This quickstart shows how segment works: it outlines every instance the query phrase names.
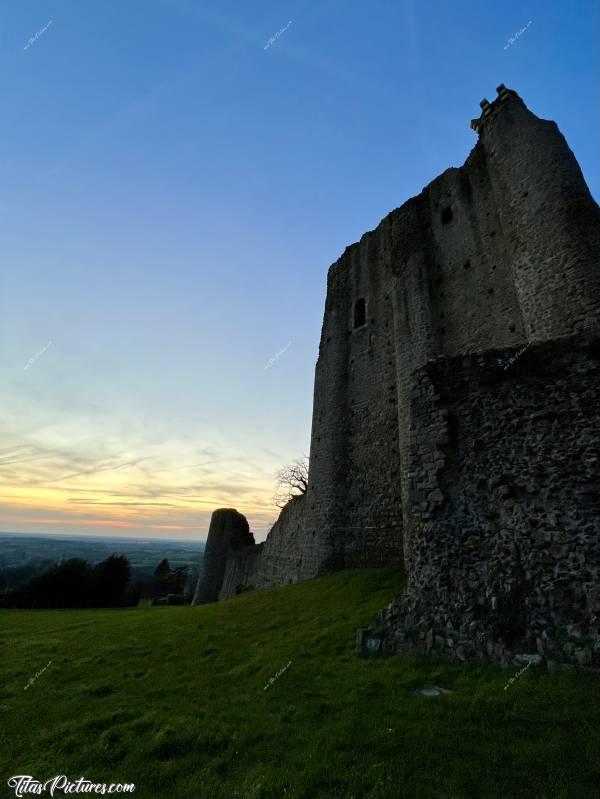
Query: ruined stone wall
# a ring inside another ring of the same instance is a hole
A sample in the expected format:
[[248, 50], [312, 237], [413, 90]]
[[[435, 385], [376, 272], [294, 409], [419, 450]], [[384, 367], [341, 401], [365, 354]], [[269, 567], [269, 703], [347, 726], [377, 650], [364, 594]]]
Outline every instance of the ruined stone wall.
[[472, 657], [506, 663], [517, 653], [535, 653], [550, 661], [600, 667], [600, 340], [581, 335], [528, 346], [523, 352], [514, 349], [435, 361], [416, 372], [410, 399], [414, 422], [408, 461], [410, 476], [408, 496], [413, 510], [413, 529], [407, 554], [408, 589], [383, 612], [375, 625], [385, 630], [385, 650], [432, 652], [463, 660]]
[[261, 556], [260, 567], [255, 579], [256, 587], [270, 587], [299, 581], [300, 576], [302, 524], [305, 502], [305, 496], [296, 496], [282, 510], [265, 543]]
[[282, 510], [278, 519], [272, 528], [265, 542], [229, 555], [219, 599], [229, 598], [245, 590], [253, 588], [267, 588], [299, 581], [300, 577], [301, 554], [300, 545], [305, 496], [296, 496]]

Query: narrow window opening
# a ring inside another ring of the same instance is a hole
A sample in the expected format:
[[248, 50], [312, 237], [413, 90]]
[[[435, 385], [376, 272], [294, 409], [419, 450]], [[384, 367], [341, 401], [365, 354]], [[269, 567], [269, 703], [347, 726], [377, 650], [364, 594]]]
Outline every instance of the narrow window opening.
[[451, 206], [447, 206], [442, 210], [441, 215], [441, 223], [445, 225], [452, 221], [453, 217]]
[[354, 309], [354, 329], [358, 328], [362, 326], [366, 323], [366, 303], [364, 298], [360, 298], [355, 302]]
[[469, 260], [468, 260], [463, 264], [463, 268], [466, 269], [470, 269], [471, 265]]

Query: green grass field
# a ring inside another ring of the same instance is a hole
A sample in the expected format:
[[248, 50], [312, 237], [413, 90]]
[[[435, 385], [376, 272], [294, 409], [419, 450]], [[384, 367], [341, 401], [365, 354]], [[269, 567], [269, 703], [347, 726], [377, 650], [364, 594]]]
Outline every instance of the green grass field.
[[[0, 772], [0, 796], [15, 797], [6, 781], [13, 775], [28, 774], [43, 782], [59, 774], [106, 783], [135, 783], [139, 799], [325, 798], [370, 799], [484, 797], [557, 799], [561, 797], [600, 798], [600, 679], [589, 675], [535, 673], [529, 669], [505, 691], [504, 686], [518, 669], [468, 668], [411, 659], [360, 660], [353, 653], [355, 629], [366, 624], [399, 590], [399, 575], [385, 571], [347, 572], [271, 591], [253, 592], [214, 606], [149, 608], [97, 611], [0, 611]], [[412, 694], [412, 690], [427, 683], [437, 684], [454, 692], [434, 699]], [[24, 686], [51, 661], [26, 691]]]

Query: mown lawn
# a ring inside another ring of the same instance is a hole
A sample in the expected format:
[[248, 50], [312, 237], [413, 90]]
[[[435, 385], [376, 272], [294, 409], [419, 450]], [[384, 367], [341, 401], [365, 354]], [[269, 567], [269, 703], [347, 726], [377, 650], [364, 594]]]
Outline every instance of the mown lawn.
[[[198, 608], [174, 607], [97, 611], [0, 611], [0, 796], [15, 797], [6, 780], [17, 774], [29, 774], [42, 781], [59, 774], [101, 782], [134, 782], [139, 799], [267, 799], [316, 799], [334, 797], [349, 799], [519, 798], [600, 797], [600, 678], [587, 675], [534, 673], [530, 668], [504, 692], [504, 686], [517, 669], [467, 668], [410, 659], [363, 661], [353, 655], [355, 629], [366, 624], [399, 590], [399, 576], [391, 571], [345, 572], [277, 590], [249, 593], [222, 604]], [[411, 690], [431, 682], [454, 692], [435, 699], [414, 695]], [[23, 687], [51, 660], [50, 666], [27, 689]], [[265, 685], [291, 661], [289, 667], [264, 691]]]

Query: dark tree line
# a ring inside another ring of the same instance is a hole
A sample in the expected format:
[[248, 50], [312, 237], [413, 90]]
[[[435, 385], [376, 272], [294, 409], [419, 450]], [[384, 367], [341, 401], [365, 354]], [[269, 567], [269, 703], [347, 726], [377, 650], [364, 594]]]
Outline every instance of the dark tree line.
[[22, 565], [8, 566], [4, 566], [0, 567], [0, 594], [15, 588], [24, 583], [29, 581], [34, 577], [45, 571], [55, 562], [51, 559], [47, 559], [42, 561], [30, 561]]
[[118, 607], [137, 605], [139, 598], [139, 591], [130, 585], [131, 569], [128, 559], [122, 555], [113, 555], [94, 566], [86, 561], [77, 558], [64, 561], [53, 566], [43, 573], [33, 578], [30, 582], [0, 596], [0, 606], [7, 608], [83, 608]]
[[163, 559], [157, 567], [154, 573], [154, 578], [152, 586], [152, 590], [153, 596], [164, 596], [168, 594], [182, 594], [185, 588], [188, 572], [188, 567], [172, 567], [169, 563], [168, 559]]

